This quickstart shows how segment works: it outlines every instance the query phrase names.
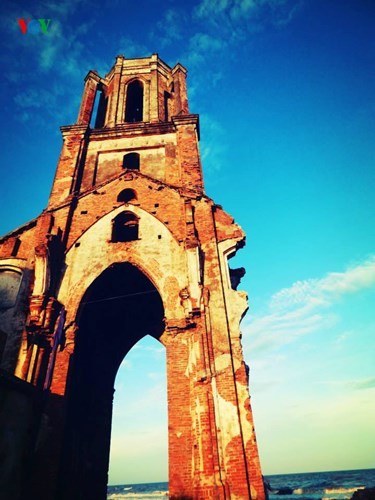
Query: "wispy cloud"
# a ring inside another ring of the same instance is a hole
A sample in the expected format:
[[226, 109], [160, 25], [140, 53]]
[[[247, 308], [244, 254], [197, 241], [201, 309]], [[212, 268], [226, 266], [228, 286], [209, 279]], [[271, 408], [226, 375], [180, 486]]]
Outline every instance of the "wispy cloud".
[[149, 35], [149, 40], [160, 49], [171, 46], [180, 45], [185, 46], [185, 43], [188, 42], [190, 32], [193, 28], [191, 25], [191, 15], [189, 10], [182, 7], [168, 8], [165, 12], [161, 12], [160, 19], [151, 29]]
[[194, 11], [195, 18], [205, 22], [214, 29], [221, 29], [221, 33], [231, 34], [233, 40], [241, 38], [247, 33], [256, 32], [261, 30], [268, 25], [280, 26], [288, 24], [292, 20], [303, 4], [303, 0], [297, 1], [293, 0], [220, 0], [216, 2], [209, 0], [202, 0], [197, 6]]
[[318, 383], [324, 386], [331, 388], [337, 393], [341, 392], [347, 394], [348, 392], [365, 390], [371, 389], [375, 389], [375, 377], [361, 377], [363, 378], [347, 379], [346, 378], [340, 379], [329, 379], [321, 381]]
[[[62, 2], [58, 1], [52, 2], [46, 0], [42, 3], [44, 8], [48, 13], [55, 14], [60, 17], [66, 17], [70, 15], [76, 11], [82, 4], [82, 0], [69, 0]], [[91, 7], [89, 6], [95, 7], [95, 5], [91, 0], [86, 0], [85, 3], [86, 7]]]
[[212, 2], [211, 0], [202, 0], [195, 9], [196, 16], [202, 19], [210, 19], [224, 15], [228, 16], [231, 20], [237, 20], [244, 16], [248, 16], [259, 8], [259, 2], [255, 2], [254, 0], [220, 0], [216, 2]]
[[[81, 67], [84, 59], [89, 63], [96, 58], [90, 55], [82, 40], [94, 23], [94, 19], [77, 24], [68, 22], [82, 6], [82, 2], [78, 0], [69, 0], [65, 2], [39, 2], [37, 12], [42, 12], [39, 17], [52, 20], [47, 33], [22, 34], [17, 19], [32, 19], [36, 18], [32, 1], [25, 9], [15, 5], [7, 5], [0, 22], [0, 27], [5, 45], [10, 48], [1, 53], [1, 62], [13, 70], [4, 74], [4, 84], [7, 96], [11, 98], [20, 111], [13, 115], [22, 121], [35, 120], [35, 115], [31, 112], [37, 108], [43, 109], [43, 113], [37, 117], [40, 126], [44, 120], [44, 125], [50, 125], [52, 116], [57, 124], [68, 123], [72, 120], [71, 109], [77, 111], [79, 98], [76, 88], [83, 80], [87, 66]], [[41, 81], [46, 79], [50, 82], [49, 88], [44, 85], [42, 90]], [[13, 55], [16, 49], [20, 56], [15, 59]], [[91, 3], [86, 1], [85, 8]], [[25, 61], [27, 61], [27, 67], [25, 72]], [[70, 83], [66, 85], [67, 78]]]
[[359, 290], [371, 287], [375, 282], [375, 255], [361, 264], [350, 268], [343, 272], [332, 272], [320, 279], [313, 279], [296, 282], [292, 287], [284, 289], [280, 291], [272, 297], [271, 304], [271, 309], [278, 310], [296, 306], [311, 307], [313, 308], [319, 305], [324, 305], [328, 306], [333, 302], [337, 300], [344, 295], [357, 292]]
[[[140, 353], [144, 352], [146, 353], [150, 353], [156, 358], [160, 358], [160, 357], [165, 355], [165, 348], [161, 343], [157, 343], [157, 341], [154, 341], [155, 345], [144, 345], [141, 343], [135, 345], [132, 349]], [[146, 340], [149, 340], [148, 336]]]
[[160, 47], [175, 47], [177, 42], [181, 49], [178, 58], [192, 70], [196, 67], [203, 68], [205, 63], [225, 48], [229, 48], [241, 43], [251, 35], [257, 33], [270, 25], [277, 27], [288, 24], [295, 16], [305, 0], [218, 0], [214, 2], [210, 0], [201, 0], [191, 9], [181, 5], [167, 10], [151, 32], [150, 38]]
[[145, 44], [136, 43], [130, 38], [126, 36], [121, 36], [118, 42], [118, 49], [116, 53], [123, 55], [127, 58], [133, 58], [139, 57], [148, 56], [155, 51], [155, 47], [150, 46], [150, 47]]
[[183, 11], [178, 11], [174, 9], [168, 9], [165, 13], [162, 20], [156, 26], [159, 33], [163, 35], [160, 39], [162, 48], [167, 45], [183, 38], [183, 32], [184, 26], [186, 22], [186, 16]]
[[362, 379], [350, 382], [350, 387], [355, 390], [360, 390], [371, 389], [375, 388], [375, 377], [371, 377], [371, 378]]
[[339, 320], [338, 316], [329, 309], [345, 296], [372, 287], [375, 283], [375, 255], [362, 263], [351, 267], [343, 272], [332, 272], [319, 279], [312, 279], [296, 282], [290, 287], [282, 289], [271, 297], [266, 314], [256, 317], [246, 323], [243, 327], [246, 345], [251, 345], [252, 352], [275, 348], [289, 343], [302, 336], [318, 330], [332, 328]]
[[201, 152], [201, 157], [205, 172], [209, 175], [214, 172], [220, 170], [223, 165], [224, 159], [226, 155], [227, 149], [225, 138], [225, 131], [222, 126], [209, 115], [201, 114], [200, 119], [202, 133]]
[[217, 37], [214, 37], [206, 33], [195, 33], [190, 40], [190, 44], [191, 48], [199, 52], [204, 51], [219, 51], [224, 49], [226, 45], [226, 41]]

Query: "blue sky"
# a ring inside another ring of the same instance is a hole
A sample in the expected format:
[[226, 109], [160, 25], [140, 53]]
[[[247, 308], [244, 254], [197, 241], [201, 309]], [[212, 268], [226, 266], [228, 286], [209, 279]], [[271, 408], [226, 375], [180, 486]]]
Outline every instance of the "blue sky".
[[[371, 0], [199, 0], [189, 2], [142, 0], [135, 2], [115, 0], [100, 2], [72, 0], [64, 2], [30, 1], [6, 2], [1, 15], [2, 115], [1, 138], [0, 233], [5, 233], [38, 215], [46, 205], [61, 146], [60, 126], [75, 123], [87, 70], [97, 69], [103, 76], [111, 67], [117, 54], [138, 58], [155, 52], [172, 67], [178, 61], [187, 67], [190, 110], [201, 115], [201, 152], [207, 194], [234, 216], [247, 233], [247, 246], [236, 255], [233, 266], [245, 266], [248, 272], [239, 287], [249, 292], [250, 309], [242, 324], [244, 352], [251, 369], [250, 388], [263, 470], [265, 474], [375, 467], [375, 322], [373, 313], [375, 293], [375, 173], [375, 39], [374, 35], [375, 3]], [[124, 361], [116, 383], [110, 478], [111, 483], [166, 480], [166, 433], [165, 352], [155, 341], [146, 340], [137, 345]], [[52, 20], [47, 33], [21, 34], [18, 18], [47, 18]]]

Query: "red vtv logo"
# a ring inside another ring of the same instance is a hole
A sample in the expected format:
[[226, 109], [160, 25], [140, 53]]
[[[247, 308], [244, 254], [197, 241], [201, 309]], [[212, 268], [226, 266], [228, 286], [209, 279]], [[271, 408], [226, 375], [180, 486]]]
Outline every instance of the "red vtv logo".
[[17, 19], [22, 33], [24, 34], [28, 33], [33, 34], [42, 33], [47, 34], [51, 21], [51, 19]]

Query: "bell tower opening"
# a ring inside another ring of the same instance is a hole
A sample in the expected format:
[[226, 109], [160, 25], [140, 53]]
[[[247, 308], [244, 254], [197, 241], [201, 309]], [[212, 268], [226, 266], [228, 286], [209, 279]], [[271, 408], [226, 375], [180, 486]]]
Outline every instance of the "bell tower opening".
[[138, 80], [134, 80], [128, 85], [127, 90], [126, 103], [125, 118], [125, 122], [141, 122], [143, 119], [143, 86], [142, 82]]
[[104, 127], [106, 116], [108, 100], [108, 97], [106, 96], [103, 88], [102, 88], [98, 90], [99, 94], [99, 99], [96, 116], [95, 124], [95, 128], [100, 128]]
[[60, 491], [62, 498], [89, 498], [93, 500], [106, 498], [112, 418], [112, 407], [115, 378], [119, 367], [126, 355], [138, 341], [148, 334], [158, 340], [164, 330], [164, 308], [159, 294], [152, 282], [136, 267], [127, 262], [110, 265], [89, 287], [80, 305], [77, 321], [78, 327], [75, 350], [69, 370], [67, 385], [67, 419], [64, 440], [63, 462]]

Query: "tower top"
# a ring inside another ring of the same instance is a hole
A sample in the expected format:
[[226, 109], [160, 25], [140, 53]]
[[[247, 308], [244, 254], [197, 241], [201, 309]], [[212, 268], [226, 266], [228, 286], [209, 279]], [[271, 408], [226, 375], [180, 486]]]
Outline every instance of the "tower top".
[[90, 70], [85, 78], [83, 95], [76, 124], [61, 127], [64, 145], [51, 193], [48, 208], [53, 209], [69, 201], [72, 195], [84, 195], [116, 177], [121, 177], [130, 172], [132, 176], [143, 176], [178, 187], [203, 193], [203, 183], [198, 144], [199, 136], [199, 115], [189, 114], [186, 86], [186, 69], [179, 62], [172, 68], [159, 58], [156, 53], [148, 57], [127, 59], [122, 55], [117, 56], [111, 70], [103, 77], [95, 70]]
[[[96, 70], [90, 70], [85, 79], [85, 89], [76, 125], [89, 125], [96, 112], [94, 128], [107, 128], [126, 123], [154, 122], [169, 122], [172, 116], [179, 116], [189, 114], [186, 87], [186, 68], [178, 63], [172, 68], [159, 58], [158, 54], [153, 54], [148, 57], [126, 59], [123, 55], [118, 55], [113, 66], [106, 76], [101, 77]], [[94, 106], [97, 98], [98, 104]]]

